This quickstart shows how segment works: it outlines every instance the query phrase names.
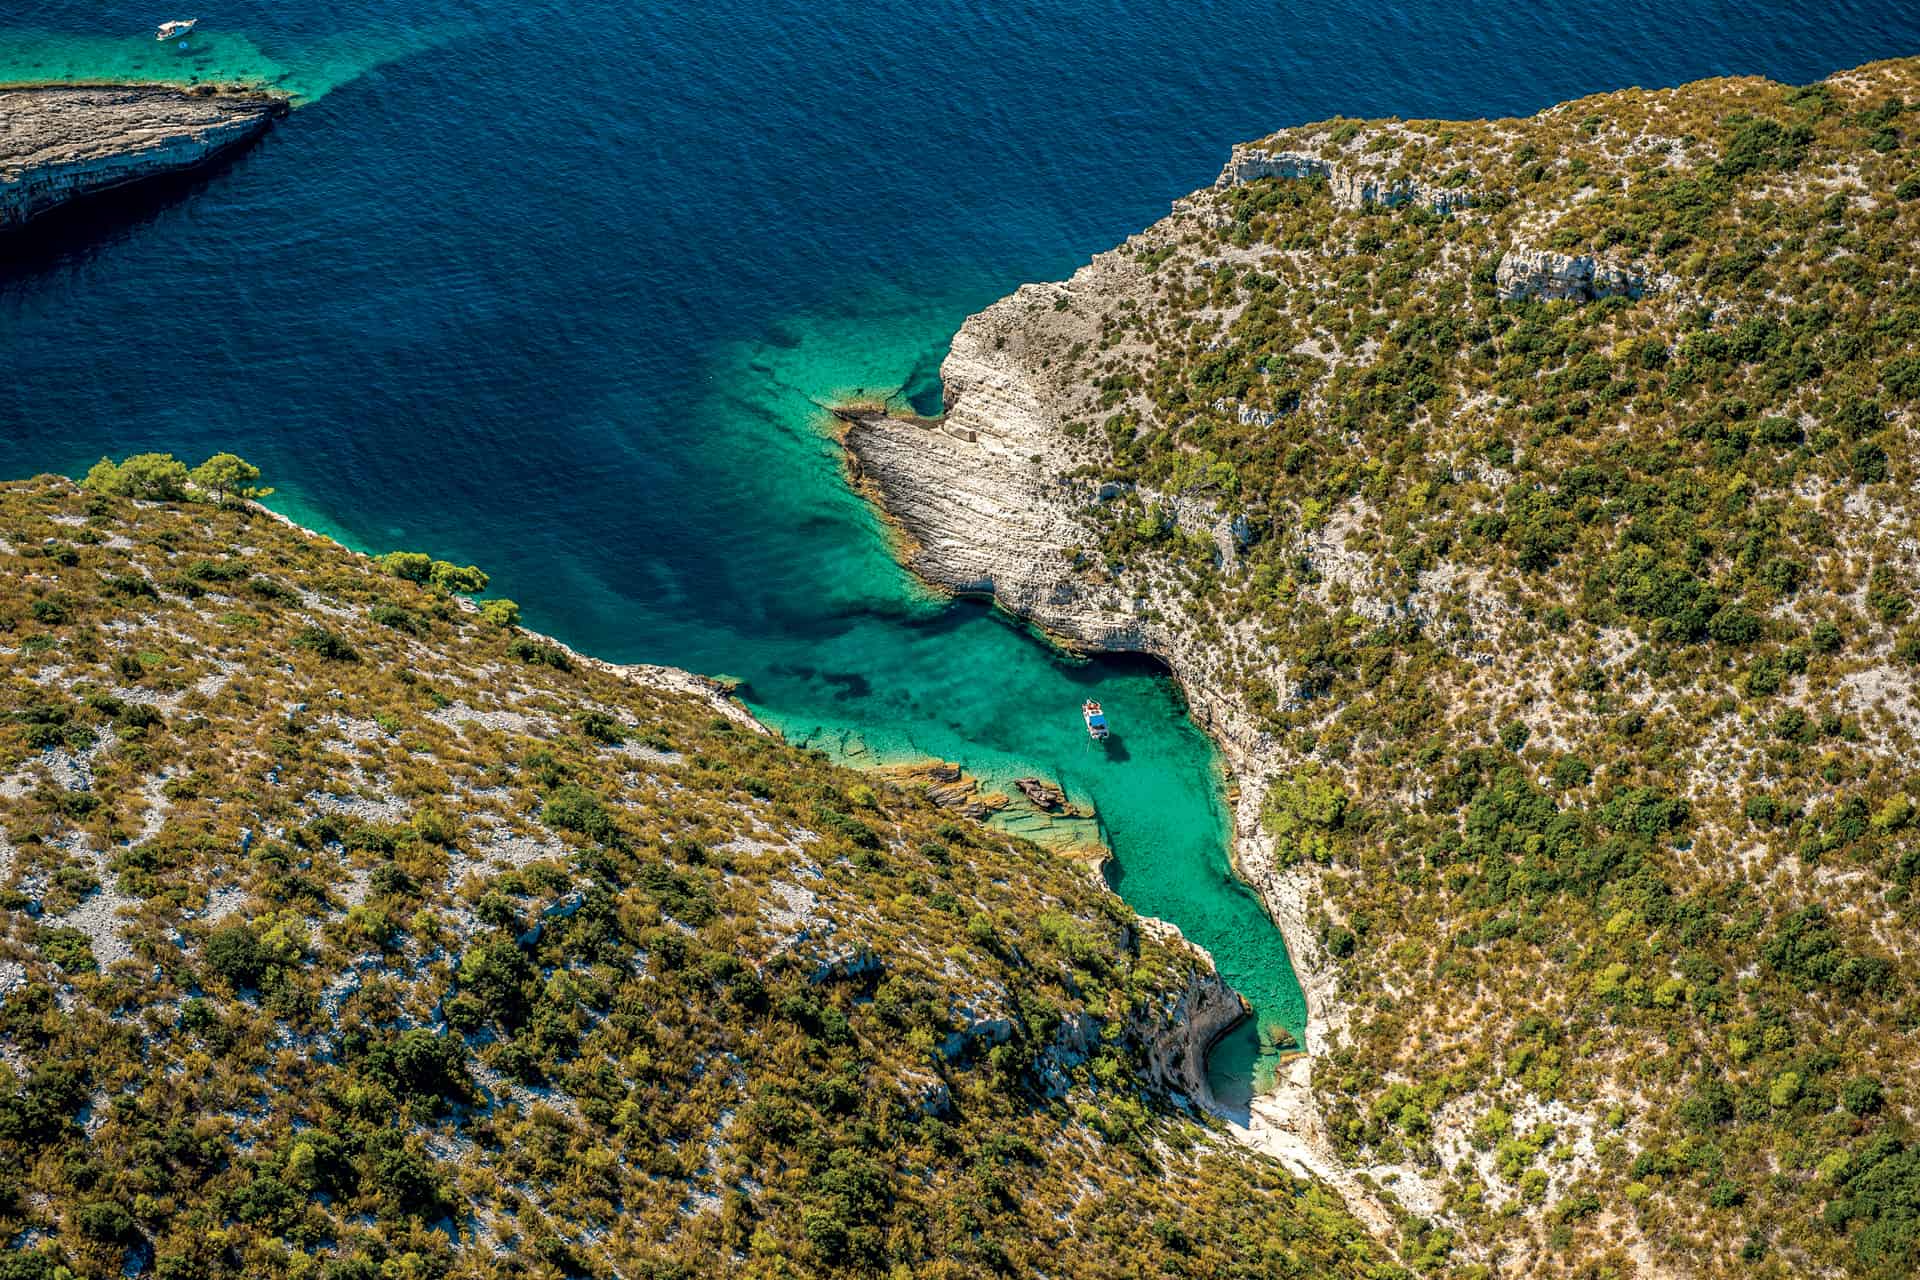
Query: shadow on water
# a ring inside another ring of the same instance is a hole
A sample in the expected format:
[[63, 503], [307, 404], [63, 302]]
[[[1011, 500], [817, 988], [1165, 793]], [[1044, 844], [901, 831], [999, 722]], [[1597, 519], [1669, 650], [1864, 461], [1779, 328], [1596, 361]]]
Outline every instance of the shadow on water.
[[1251, 1016], [1244, 1019], [1219, 1037], [1210, 1048], [1207, 1059], [1209, 1087], [1218, 1111], [1227, 1118], [1244, 1126], [1250, 1120], [1250, 1106], [1254, 1093], [1254, 1065], [1261, 1055], [1261, 1033], [1255, 1017]]
[[156, 221], [170, 210], [196, 196], [247, 159], [250, 145], [224, 153], [188, 171], [158, 176], [85, 196], [57, 207], [17, 230], [0, 237], [0, 285], [27, 283], [44, 274], [57, 271], [94, 256]]
[[897, 393], [907, 402], [914, 414], [924, 417], [935, 417], [944, 411], [944, 390], [940, 375], [940, 367], [946, 351], [944, 347], [922, 352]]
[[1019, 623], [991, 605], [986, 599], [974, 596], [962, 596], [954, 599], [949, 607], [933, 609], [905, 600], [895, 602], [894, 607], [901, 622], [919, 636], [937, 638], [962, 631], [977, 623], [984, 616], [1017, 628]]
[[1122, 763], [1129, 761], [1132, 757], [1124, 742], [1118, 734], [1110, 732], [1107, 738], [1100, 740], [1099, 744], [1106, 758], [1115, 763]]

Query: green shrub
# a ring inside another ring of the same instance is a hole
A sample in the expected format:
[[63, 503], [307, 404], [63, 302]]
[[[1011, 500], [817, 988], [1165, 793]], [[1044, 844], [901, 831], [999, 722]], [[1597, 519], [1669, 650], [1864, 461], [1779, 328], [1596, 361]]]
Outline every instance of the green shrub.
[[374, 622], [409, 635], [418, 636], [426, 634], [428, 628], [423, 618], [411, 611], [396, 605], [381, 603], [370, 607], [369, 616]]
[[358, 661], [358, 653], [344, 637], [318, 624], [309, 624], [300, 631], [293, 642], [296, 647], [309, 651], [326, 660], [349, 663]]
[[233, 498], [251, 499], [270, 495], [273, 490], [256, 485], [262, 474], [260, 468], [229, 452], [220, 452], [210, 457], [190, 473], [191, 482], [221, 503]]
[[265, 977], [271, 957], [255, 932], [245, 924], [235, 923], [219, 927], [210, 934], [203, 948], [203, 958], [208, 969], [236, 990], [257, 989]]
[[0, 1254], [0, 1280], [71, 1280], [73, 1273], [64, 1266], [58, 1264], [48, 1252], [21, 1249]]
[[615, 845], [621, 843], [622, 837], [617, 823], [601, 798], [577, 784], [567, 783], [555, 788], [546, 795], [541, 812], [541, 821], [550, 826], [579, 833], [604, 844]]
[[606, 745], [620, 745], [626, 740], [618, 721], [598, 709], [587, 709], [575, 714], [575, 721], [583, 734], [593, 741]]
[[482, 620], [490, 625], [507, 630], [511, 630], [519, 625], [521, 614], [520, 607], [514, 601], [504, 598], [498, 598], [482, 602], [478, 612]]
[[98, 966], [88, 935], [76, 928], [43, 926], [35, 932], [35, 941], [40, 954], [63, 972], [71, 974], [95, 972]]
[[509, 656], [530, 665], [542, 665], [563, 671], [570, 670], [572, 665], [564, 650], [553, 644], [523, 636], [516, 636], [508, 643], [507, 652]]
[[239, 582], [249, 577], [250, 571], [246, 560], [238, 558], [216, 561], [205, 557], [191, 562], [182, 574], [191, 581], [202, 583], [210, 582], [227, 583]]
[[130, 1237], [134, 1224], [131, 1214], [121, 1205], [111, 1201], [91, 1201], [80, 1206], [75, 1215], [75, 1225], [82, 1236], [101, 1243], [115, 1243]]
[[1308, 768], [1272, 783], [1262, 806], [1262, 824], [1277, 840], [1276, 852], [1282, 865], [1304, 859], [1324, 861], [1331, 855], [1333, 834], [1343, 826], [1350, 801], [1346, 793], [1332, 777]]
[[1877, 1079], [1862, 1076], [1850, 1079], [1842, 1090], [1842, 1101], [1847, 1111], [1857, 1117], [1864, 1117], [1879, 1112], [1884, 1102], [1884, 1089]]
[[1883, 958], [1850, 953], [1833, 927], [1823, 906], [1815, 904], [1794, 912], [1785, 919], [1761, 952], [1766, 964], [1804, 987], [1827, 986], [1851, 997], [1884, 990], [1893, 977], [1891, 966]]
[[247, 581], [247, 588], [250, 594], [262, 599], [289, 606], [298, 606], [304, 602], [299, 592], [286, 584], [271, 578], [262, 576], [254, 576]]
[[91, 468], [82, 482], [83, 488], [96, 493], [157, 501], [175, 501], [185, 499], [189, 475], [186, 466], [168, 453], [145, 453], [128, 456], [119, 465], [104, 457]]
[[423, 553], [395, 551], [377, 557], [377, 562], [384, 571], [396, 577], [424, 585], [429, 581], [434, 561]]
[[1920, 399], [1920, 356], [1901, 356], [1888, 361], [1881, 374], [1881, 381], [1888, 393], [1902, 400]]
[[367, 1048], [358, 1065], [362, 1073], [381, 1082], [401, 1096], [428, 1100], [436, 1105], [467, 1096], [469, 1090], [465, 1046], [459, 1038], [439, 1034], [424, 1028], [411, 1028], [388, 1040], [382, 1040]]
[[429, 580], [433, 586], [450, 593], [475, 594], [486, 590], [490, 576], [475, 566], [459, 566], [448, 561], [436, 560], [430, 565]]
[[1783, 126], [1777, 121], [1759, 118], [1737, 118], [1734, 122], [1736, 127], [1716, 168], [1719, 174], [1730, 177], [1761, 171], [1797, 168], [1813, 140], [1812, 130], [1804, 125]]
[[60, 626], [70, 621], [73, 615], [73, 602], [65, 596], [55, 594], [34, 599], [29, 608], [30, 616], [38, 623], [48, 626]]
[[158, 599], [158, 592], [152, 582], [138, 575], [129, 574], [111, 576], [106, 581], [107, 590], [113, 595], [128, 599], [135, 598]]
[[1832, 1228], [1851, 1231], [1856, 1260], [1875, 1274], [1893, 1275], [1906, 1273], [1920, 1242], [1920, 1151], [1909, 1150], [1899, 1137], [1884, 1131], [1867, 1138], [1850, 1156], [1839, 1177], [1839, 1193], [1825, 1204], [1824, 1220]]

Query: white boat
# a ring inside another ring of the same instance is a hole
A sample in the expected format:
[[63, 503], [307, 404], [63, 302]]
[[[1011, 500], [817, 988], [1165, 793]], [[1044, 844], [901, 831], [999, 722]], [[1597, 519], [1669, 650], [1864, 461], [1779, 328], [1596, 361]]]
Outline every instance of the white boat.
[[1095, 740], [1102, 740], [1108, 738], [1109, 730], [1099, 701], [1089, 700], [1083, 704], [1083, 715], [1090, 737]]
[[188, 35], [197, 25], [197, 18], [164, 22], [157, 28], [156, 39], [159, 43]]

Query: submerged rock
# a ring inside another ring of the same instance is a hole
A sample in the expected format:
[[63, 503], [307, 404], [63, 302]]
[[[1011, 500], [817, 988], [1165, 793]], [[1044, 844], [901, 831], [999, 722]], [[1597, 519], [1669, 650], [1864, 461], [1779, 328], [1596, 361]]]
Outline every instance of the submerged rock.
[[942, 760], [881, 767], [877, 772], [904, 784], [923, 786], [928, 799], [938, 806], [976, 820], [983, 820], [1007, 807], [1008, 798], [1000, 793], [982, 791], [978, 779], [963, 773], [957, 764]]
[[284, 96], [204, 86], [192, 89], [159, 85], [97, 86], [51, 85], [0, 90], [0, 232], [15, 229], [71, 200], [144, 180], [186, 172], [253, 140], [289, 110]]
[[1015, 779], [1014, 785], [1034, 806], [1047, 811], [1058, 811], [1066, 805], [1065, 792], [1058, 786], [1034, 777]]

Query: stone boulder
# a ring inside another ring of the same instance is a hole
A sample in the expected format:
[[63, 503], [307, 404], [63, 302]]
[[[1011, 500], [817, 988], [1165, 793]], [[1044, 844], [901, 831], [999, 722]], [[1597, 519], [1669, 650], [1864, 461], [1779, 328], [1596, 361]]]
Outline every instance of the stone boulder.
[[1623, 267], [1601, 261], [1589, 255], [1575, 256], [1519, 246], [1504, 253], [1496, 269], [1496, 288], [1502, 300], [1591, 301], [1613, 296], [1640, 297], [1649, 289], [1647, 279]]

